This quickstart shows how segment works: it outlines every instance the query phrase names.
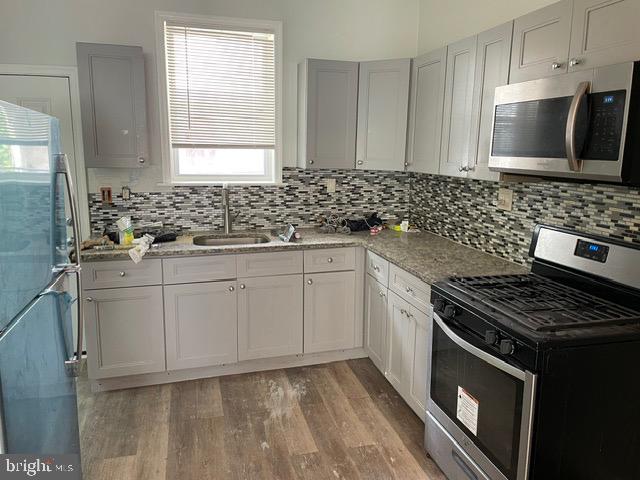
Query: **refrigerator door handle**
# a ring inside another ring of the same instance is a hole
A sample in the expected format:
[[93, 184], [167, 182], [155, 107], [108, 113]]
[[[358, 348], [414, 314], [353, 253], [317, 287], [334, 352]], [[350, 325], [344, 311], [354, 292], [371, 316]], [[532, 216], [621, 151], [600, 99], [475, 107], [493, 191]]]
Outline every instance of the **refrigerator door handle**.
[[55, 160], [55, 173], [59, 175], [63, 175], [65, 179], [66, 191], [69, 201], [71, 213], [70, 221], [73, 232], [73, 244], [75, 252], [76, 262], [69, 264], [64, 264], [56, 266], [61, 270], [74, 267], [78, 269], [80, 268], [80, 249], [81, 245], [79, 224], [77, 210], [77, 202], [74, 187], [73, 180], [70, 173], [70, 168], [68, 158], [66, 154], [57, 154]]

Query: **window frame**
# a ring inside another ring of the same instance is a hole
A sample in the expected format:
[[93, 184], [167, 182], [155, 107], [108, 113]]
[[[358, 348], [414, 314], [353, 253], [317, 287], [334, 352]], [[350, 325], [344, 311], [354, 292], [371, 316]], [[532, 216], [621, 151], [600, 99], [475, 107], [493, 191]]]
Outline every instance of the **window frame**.
[[[155, 11], [156, 51], [159, 103], [162, 165], [164, 185], [271, 184], [278, 184], [282, 182], [282, 153], [283, 149], [282, 116], [283, 68], [282, 21], [280, 21], [188, 14], [160, 11]], [[271, 175], [263, 177], [243, 177], [235, 175], [216, 176], [202, 175], [188, 175], [188, 179], [178, 176], [176, 170], [176, 161], [170, 141], [169, 108], [164, 30], [165, 22], [183, 23], [188, 25], [209, 28], [229, 29], [230, 28], [268, 31], [274, 35], [275, 92], [275, 144]]]

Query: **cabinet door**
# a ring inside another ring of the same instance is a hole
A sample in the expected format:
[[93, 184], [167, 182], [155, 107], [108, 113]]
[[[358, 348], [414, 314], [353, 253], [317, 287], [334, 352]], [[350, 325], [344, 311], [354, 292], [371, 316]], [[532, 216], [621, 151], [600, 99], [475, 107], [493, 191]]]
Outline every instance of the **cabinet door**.
[[406, 363], [404, 352], [406, 348], [408, 331], [410, 320], [410, 305], [400, 297], [392, 292], [388, 292], [388, 299], [387, 328], [387, 365], [385, 376], [398, 392], [403, 392], [403, 387], [405, 383], [408, 369]]
[[162, 286], [123, 288], [84, 291], [86, 305], [85, 314], [89, 377], [94, 379], [165, 371]]
[[439, 170], [440, 147], [445, 84], [446, 60], [446, 47], [413, 59], [412, 67], [407, 164], [407, 171], [437, 174]]
[[466, 172], [462, 170], [469, 162], [471, 132], [471, 120], [476, 50], [476, 36], [459, 41], [448, 46], [445, 89], [445, 96], [440, 163], [440, 173], [444, 175], [461, 176], [466, 176]]
[[386, 367], [386, 358], [387, 348], [386, 339], [387, 317], [387, 288], [382, 285], [369, 275], [366, 275], [365, 284], [365, 326], [366, 330], [365, 339], [365, 349], [373, 362], [384, 375]]
[[148, 160], [148, 138], [146, 114], [146, 98], [144, 60], [142, 48], [136, 46], [78, 43], [77, 48], [79, 86], [81, 102], [85, 163], [87, 167], [140, 167], [146, 165]]
[[510, 83], [516, 83], [566, 73], [572, 20], [572, 0], [563, 0], [515, 19], [514, 23], [513, 44], [511, 56], [510, 77]]
[[573, 21], [571, 32], [569, 71], [573, 71], [636, 60], [640, 59], [640, 35], [637, 30], [640, 17], [640, 2], [636, 0], [574, 0]]
[[359, 63], [353, 62], [308, 59], [299, 66], [299, 154], [299, 167], [304, 168], [330, 168], [353, 169], [355, 164], [355, 152]]
[[410, 59], [393, 60], [365, 62], [360, 64], [358, 103], [356, 165], [360, 169], [404, 171], [410, 74]]
[[513, 22], [509, 22], [479, 34], [477, 38], [477, 50], [475, 71], [472, 116], [472, 147], [476, 146], [470, 158], [470, 166], [469, 177], [486, 180], [499, 180], [499, 173], [488, 170], [488, 162], [490, 154], [490, 145], [492, 134], [492, 128], [495, 88], [508, 83]]
[[237, 362], [237, 296], [235, 291], [236, 281], [217, 282], [170, 285], [164, 287], [167, 369], [172, 370], [210, 366]]
[[355, 348], [355, 271], [340, 272], [309, 274], [305, 275], [304, 304], [304, 353], [310, 353]]
[[430, 328], [431, 306], [429, 309], [429, 315], [411, 307], [411, 316], [408, 328], [406, 348], [405, 353], [407, 358], [405, 364], [409, 369], [405, 376], [406, 382], [406, 388], [405, 390], [408, 402], [421, 419], [425, 419], [427, 395], [427, 366], [428, 362], [427, 349], [427, 329]]
[[298, 354], [302, 353], [303, 329], [303, 275], [285, 275], [281, 276], [238, 279], [238, 352], [239, 360], [245, 360]]

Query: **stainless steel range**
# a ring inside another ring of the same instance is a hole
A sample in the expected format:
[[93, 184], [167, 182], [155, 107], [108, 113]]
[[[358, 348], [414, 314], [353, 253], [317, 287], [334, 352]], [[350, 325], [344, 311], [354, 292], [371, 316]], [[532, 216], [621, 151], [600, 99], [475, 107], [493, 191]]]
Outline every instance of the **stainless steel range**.
[[493, 480], [558, 479], [639, 479], [640, 471], [640, 382], [637, 370], [640, 365], [640, 246], [548, 226], [537, 226], [529, 253], [534, 259], [530, 274], [518, 275], [452, 278], [435, 284], [432, 289], [433, 321], [429, 339], [428, 393], [425, 447], [450, 480], [489, 479]]

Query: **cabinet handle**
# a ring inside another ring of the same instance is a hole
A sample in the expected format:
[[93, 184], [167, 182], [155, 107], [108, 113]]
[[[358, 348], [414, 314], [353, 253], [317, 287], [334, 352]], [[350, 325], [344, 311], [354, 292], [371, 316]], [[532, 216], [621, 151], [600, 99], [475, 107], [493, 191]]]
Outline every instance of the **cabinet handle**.
[[407, 313], [405, 309], [401, 309], [400, 312], [401, 314], [406, 315], [407, 315]]
[[333, 262], [333, 258], [332, 257], [328, 257], [327, 261], [328, 263], [332, 263]]
[[88, 302], [93, 302], [93, 298], [91, 297], [87, 297], [86, 300]]
[[146, 160], [145, 159], [144, 157], [140, 156], [139, 158], [138, 156], [138, 161], [140, 164], [144, 164]]
[[362, 160], [358, 160], [357, 163], [357, 165], [363, 165], [364, 162]]
[[120, 271], [119, 274], [120, 277], [125, 277], [126, 273], [124, 271]]
[[307, 284], [310, 285], [314, 284], [313, 283], [313, 281], [314, 280], [311, 279], [307, 280]]
[[235, 287], [233, 286], [229, 286], [228, 289], [231, 293], [232, 292], [235, 290]]
[[551, 64], [551, 68], [554, 70], [561, 69], [563, 64], [558, 62], [554, 62]]
[[569, 66], [573, 67], [574, 66], [578, 65], [582, 63], [582, 60], [578, 58], [572, 58], [569, 62]]
[[243, 290], [246, 288], [245, 284], [240, 284], [239, 287], [242, 291]]
[[467, 166], [460, 166], [459, 168], [459, 172], [467, 172], [471, 169]]

